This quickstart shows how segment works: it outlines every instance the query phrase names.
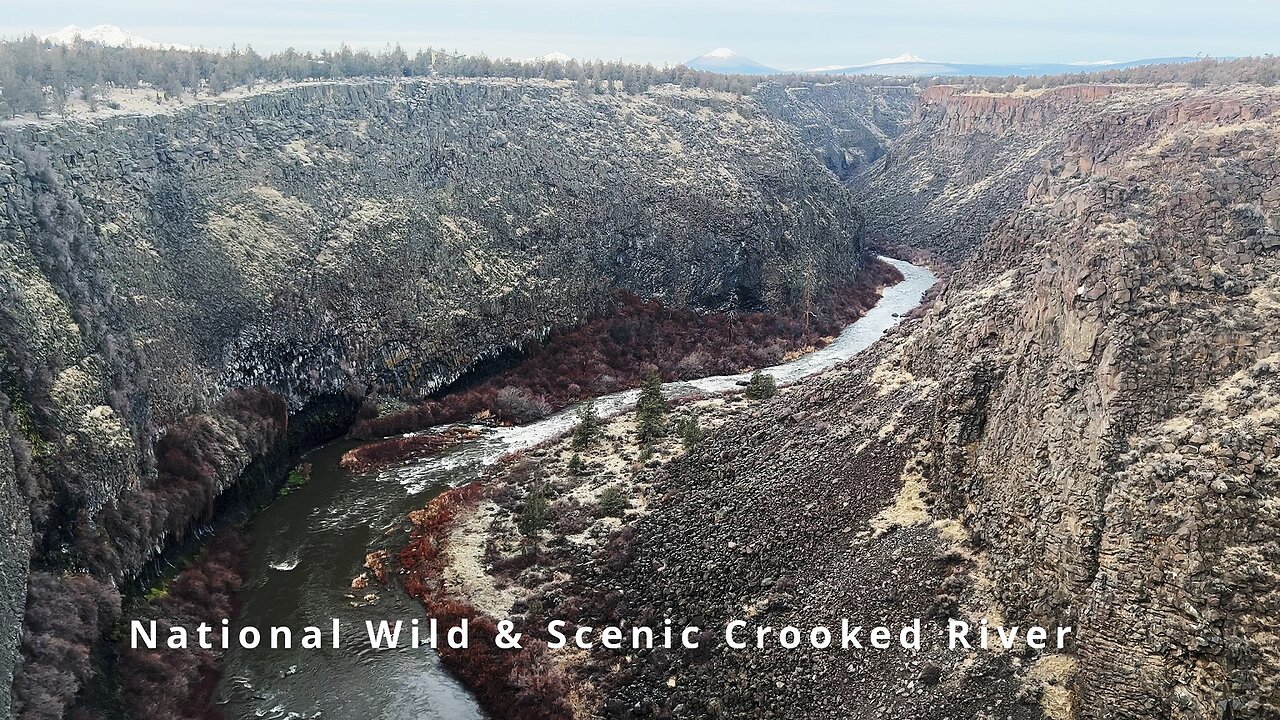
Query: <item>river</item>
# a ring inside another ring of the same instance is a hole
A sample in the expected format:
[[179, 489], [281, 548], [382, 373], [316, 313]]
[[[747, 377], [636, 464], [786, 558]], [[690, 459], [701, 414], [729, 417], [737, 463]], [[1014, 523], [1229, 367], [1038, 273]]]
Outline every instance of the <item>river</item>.
[[[341, 649], [234, 649], [227, 654], [217, 698], [229, 718], [357, 718], [466, 720], [484, 717], [469, 692], [448, 675], [430, 649], [371, 651], [363, 637], [364, 622], [422, 617], [422, 606], [394, 588], [350, 589], [351, 580], [362, 572], [366, 553], [378, 548], [395, 549], [406, 515], [448, 488], [477, 477], [487, 465], [506, 452], [536, 445], [570, 430], [576, 421], [576, 406], [545, 419], [519, 428], [485, 428], [481, 438], [412, 464], [364, 474], [348, 473], [338, 465], [341, 455], [359, 442], [340, 440], [313, 451], [304, 458], [313, 465], [311, 481], [299, 491], [278, 499], [258, 514], [250, 525], [250, 573], [242, 593], [243, 608], [238, 623], [263, 628], [280, 625], [297, 629], [310, 625], [328, 626], [331, 618], [339, 618], [346, 633]], [[884, 290], [881, 300], [827, 347], [767, 370], [781, 385], [824, 370], [866, 349], [916, 307], [937, 278], [928, 270], [897, 259], [883, 258], [901, 271], [905, 280]], [[736, 389], [749, 375], [715, 376], [663, 385], [668, 398]], [[598, 413], [606, 415], [633, 407], [639, 391], [633, 390], [595, 398]], [[377, 595], [370, 603], [363, 598], [368, 592]]]

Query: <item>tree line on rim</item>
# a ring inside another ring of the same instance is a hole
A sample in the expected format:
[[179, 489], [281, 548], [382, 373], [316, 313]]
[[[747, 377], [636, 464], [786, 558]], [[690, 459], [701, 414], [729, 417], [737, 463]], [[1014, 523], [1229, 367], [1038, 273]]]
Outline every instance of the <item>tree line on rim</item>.
[[[525, 61], [457, 53], [428, 48], [409, 53], [397, 44], [377, 53], [342, 45], [337, 51], [303, 52], [291, 49], [262, 56], [251, 48], [223, 50], [186, 50], [107, 46], [78, 39], [70, 44], [59, 44], [30, 35], [21, 39], [0, 41], [0, 117], [28, 113], [65, 113], [69, 101], [79, 96], [93, 109], [112, 102], [104, 93], [110, 88], [149, 88], [160, 97], [173, 98], [185, 94], [215, 96], [236, 87], [252, 88], [261, 83], [371, 77], [495, 77], [576, 81], [579, 91], [586, 95], [613, 92], [641, 92], [656, 85], [668, 84], [748, 94], [761, 82], [760, 76], [730, 75], [693, 70], [682, 65], [658, 67], [617, 61], [539, 60]], [[884, 78], [840, 79], [853, 84], [884, 85]]]

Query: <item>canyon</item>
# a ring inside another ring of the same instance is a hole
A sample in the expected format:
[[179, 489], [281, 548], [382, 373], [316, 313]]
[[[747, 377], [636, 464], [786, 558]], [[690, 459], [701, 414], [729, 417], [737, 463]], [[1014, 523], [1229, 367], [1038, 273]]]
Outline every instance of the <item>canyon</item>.
[[[1279, 235], [1274, 90], [1244, 84], [1225, 88], [1075, 87], [998, 95], [933, 88], [921, 94], [910, 123], [853, 182], [873, 240], [953, 269], [923, 309], [855, 360], [763, 403], [736, 404], [693, 449], [668, 439], [644, 462], [632, 440], [613, 449], [631, 464], [625, 470], [587, 463], [586, 480], [568, 466], [563, 442], [531, 451], [528, 466], [501, 468], [485, 484], [490, 501], [459, 520], [441, 590], [499, 600], [489, 613], [526, 615], [531, 625], [564, 614], [585, 626], [672, 616], [677, 622], [714, 627], [747, 611], [761, 625], [802, 627], [859, 607], [870, 621], [925, 617], [940, 630], [949, 615], [1007, 625], [1072, 626], [1075, 638], [1068, 652], [1041, 652], [1023, 645], [1004, 655], [927, 652], [896, 656], [689, 651], [641, 653], [625, 659], [597, 650], [572, 661], [568, 672], [588, 698], [575, 717], [836, 717], [1265, 718], [1277, 713], [1273, 640], [1264, 628], [1276, 609], [1274, 506], [1277, 476], [1274, 352]], [[503, 555], [458, 589], [446, 580], [482, 547], [519, 547], [513, 521], [522, 494], [542, 485], [591, 506], [584, 488], [619, 486], [631, 505], [619, 526], [573, 536], [529, 569], [512, 573]], [[494, 597], [488, 584], [526, 589]]]
[[[595, 649], [567, 666], [582, 717], [1273, 717], [1280, 709], [1273, 622], [1278, 610], [1276, 325], [1280, 314], [1280, 95], [1267, 86], [1076, 86], [996, 94], [947, 86], [917, 88], [765, 83], [748, 96], [674, 88], [584, 97], [569, 83], [491, 79], [308, 83], [162, 114], [16, 126], [0, 135], [3, 396], [0, 490], [4, 532], [0, 685], [16, 672], [23, 652], [47, 666], [62, 656], [76, 685], [92, 682], [88, 657], [42, 645], [26, 609], [77, 591], [75, 636], [90, 644], [113, 624], [121, 588], [156, 571], [165, 554], [196, 542], [225, 507], [275, 485], [302, 450], [347, 432], [366, 397], [420, 401], [484, 362], [606, 313], [615, 290], [701, 311], [783, 311], [854, 278], [878, 249], [930, 265], [946, 276], [907, 319], [855, 359], [761, 401], [707, 400], [708, 436], [688, 449], [668, 438], [650, 461], [592, 469], [600, 483], [628, 487], [634, 506], [596, 538], [516, 572], [523, 590], [488, 610], [600, 626], [662, 615], [712, 628], [748, 609], [759, 624], [807, 626], [856, 606], [871, 620], [999, 616], [1005, 625], [1075, 626], [1071, 650], [863, 655], [668, 651], [638, 654], [627, 662]], [[507, 536], [532, 475], [501, 462], [486, 482], [510, 504], [454, 539], [478, 544]], [[573, 484], [564, 447], [553, 440], [525, 452], [540, 482]]]

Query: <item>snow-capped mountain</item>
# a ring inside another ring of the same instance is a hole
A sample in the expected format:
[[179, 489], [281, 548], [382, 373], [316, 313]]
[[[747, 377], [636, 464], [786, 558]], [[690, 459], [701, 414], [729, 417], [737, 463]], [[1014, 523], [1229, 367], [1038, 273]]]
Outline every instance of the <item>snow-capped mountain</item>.
[[897, 57], [883, 59], [864, 64], [841, 67], [828, 67], [809, 71], [843, 75], [854, 75], [858, 74], [896, 76], [1023, 76], [1065, 74], [1131, 68], [1145, 65], [1190, 62], [1197, 59], [1193, 57], [1154, 58], [1123, 62], [1107, 61], [1080, 63], [983, 64], [930, 61], [908, 52]]
[[565, 53], [557, 51], [554, 51], [549, 53], [524, 60], [523, 62], [529, 62], [533, 63], [540, 62], [567, 62], [573, 58]]
[[693, 69], [729, 74], [777, 74], [787, 72], [811, 74], [905, 76], [1023, 76], [1065, 74], [1123, 69], [1146, 65], [1191, 62], [1198, 58], [1192, 57], [1171, 57], [1124, 61], [1097, 61], [1070, 63], [1041, 63], [1009, 64], [959, 63], [929, 60], [910, 52], [855, 65], [833, 65], [794, 70], [778, 70], [758, 63], [727, 48], [719, 48], [684, 64]]
[[717, 48], [683, 64], [691, 69], [728, 74], [777, 74], [778, 70], [764, 65], [739, 54], [729, 48]]
[[169, 43], [158, 43], [128, 32], [114, 25], [102, 24], [85, 30], [75, 25], [70, 25], [56, 32], [42, 36], [42, 39], [61, 44], [70, 44], [78, 37], [86, 41], [109, 46], [186, 50], [192, 49], [186, 46]]
[[930, 62], [923, 58], [910, 52], [907, 52], [896, 57], [877, 60], [866, 64], [871, 65], [898, 64], [901, 63], [925, 63]]

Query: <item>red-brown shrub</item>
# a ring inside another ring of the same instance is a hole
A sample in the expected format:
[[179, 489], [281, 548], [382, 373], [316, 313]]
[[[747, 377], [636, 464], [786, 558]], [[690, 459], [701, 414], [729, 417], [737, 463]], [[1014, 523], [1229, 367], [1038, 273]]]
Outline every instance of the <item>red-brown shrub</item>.
[[92, 648], [103, 632], [115, 622], [120, 613], [120, 596], [114, 587], [85, 574], [57, 575], [44, 572], [30, 574], [22, 644], [22, 663], [17, 670], [12, 689], [14, 716], [20, 720], [60, 720], [73, 703], [76, 695], [92, 672]]
[[666, 381], [735, 372], [779, 363], [788, 352], [820, 346], [876, 303], [880, 288], [903, 279], [896, 269], [879, 261], [864, 267], [850, 283], [808, 307], [801, 306], [786, 314], [748, 313], [701, 313], [685, 308], [674, 308], [628, 293], [617, 293], [612, 313], [556, 335], [530, 348], [518, 364], [471, 386], [382, 417], [364, 418], [352, 430], [353, 437], [372, 438], [409, 432], [441, 424], [468, 420], [487, 410], [506, 422], [527, 422], [545, 412], [511, 413], [514, 397], [546, 404], [546, 411], [562, 408], [589, 396], [637, 387], [647, 367], [655, 367]]
[[[192, 647], [186, 650], [131, 648], [126, 640], [119, 644], [119, 675], [121, 682], [121, 698], [130, 718], [138, 720], [167, 720], [172, 719], [219, 720], [222, 714], [210, 702], [220, 677], [220, 652]], [[131, 615], [140, 620], [157, 620], [162, 639], [169, 627], [184, 626], [193, 638], [200, 622], [216, 623], [222, 618], [234, 618], [238, 610], [236, 596], [245, 580], [247, 540], [238, 530], [224, 529], [213, 537], [193, 564], [172, 579], [165, 594], [138, 607]]]
[[282, 439], [287, 426], [287, 408], [282, 398], [263, 387], [235, 391], [208, 414], [188, 416], [168, 427], [164, 436], [155, 443], [156, 476], [137, 489], [114, 498], [96, 517], [82, 510], [76, 520], [75, 545], [80, 561], [96, 575], [123, 578], [139, 570], [165, 538], [181, 538], [194, 524], [211, 518], [219, 491], [218, 481], [233, 474], [241, 458], [232, 455], [230, 448], [237, 445], [255, 456], [266, 452]]
[[477, 482], [445, 492], [436, 498], [423, 510], [410, 514], [414, 529], [410, 544], [398, 554], [398, 560], [404, 573], [404, 587], [409, 594], [422, 602], [428, 614], [447, 626], [466, 618], [470, 626], [472, 641], [467, 649], [442, 649], [439, 654], [445, 666], [469, 688], [486, 711], [498, 718], [519, 718], [523, 720], [572, 720], [573, 714], [567, 702], [569, 685], [563, 673], [547, 655], [545, 642], [526, 636], [521, 650], [498, 648], [492, 639], [496, 636], [496, 622], [467, 604], [447, 595], [441, 586], [445, 561], [442, 554], [458, 512], [481, 497], [484, 489]]

